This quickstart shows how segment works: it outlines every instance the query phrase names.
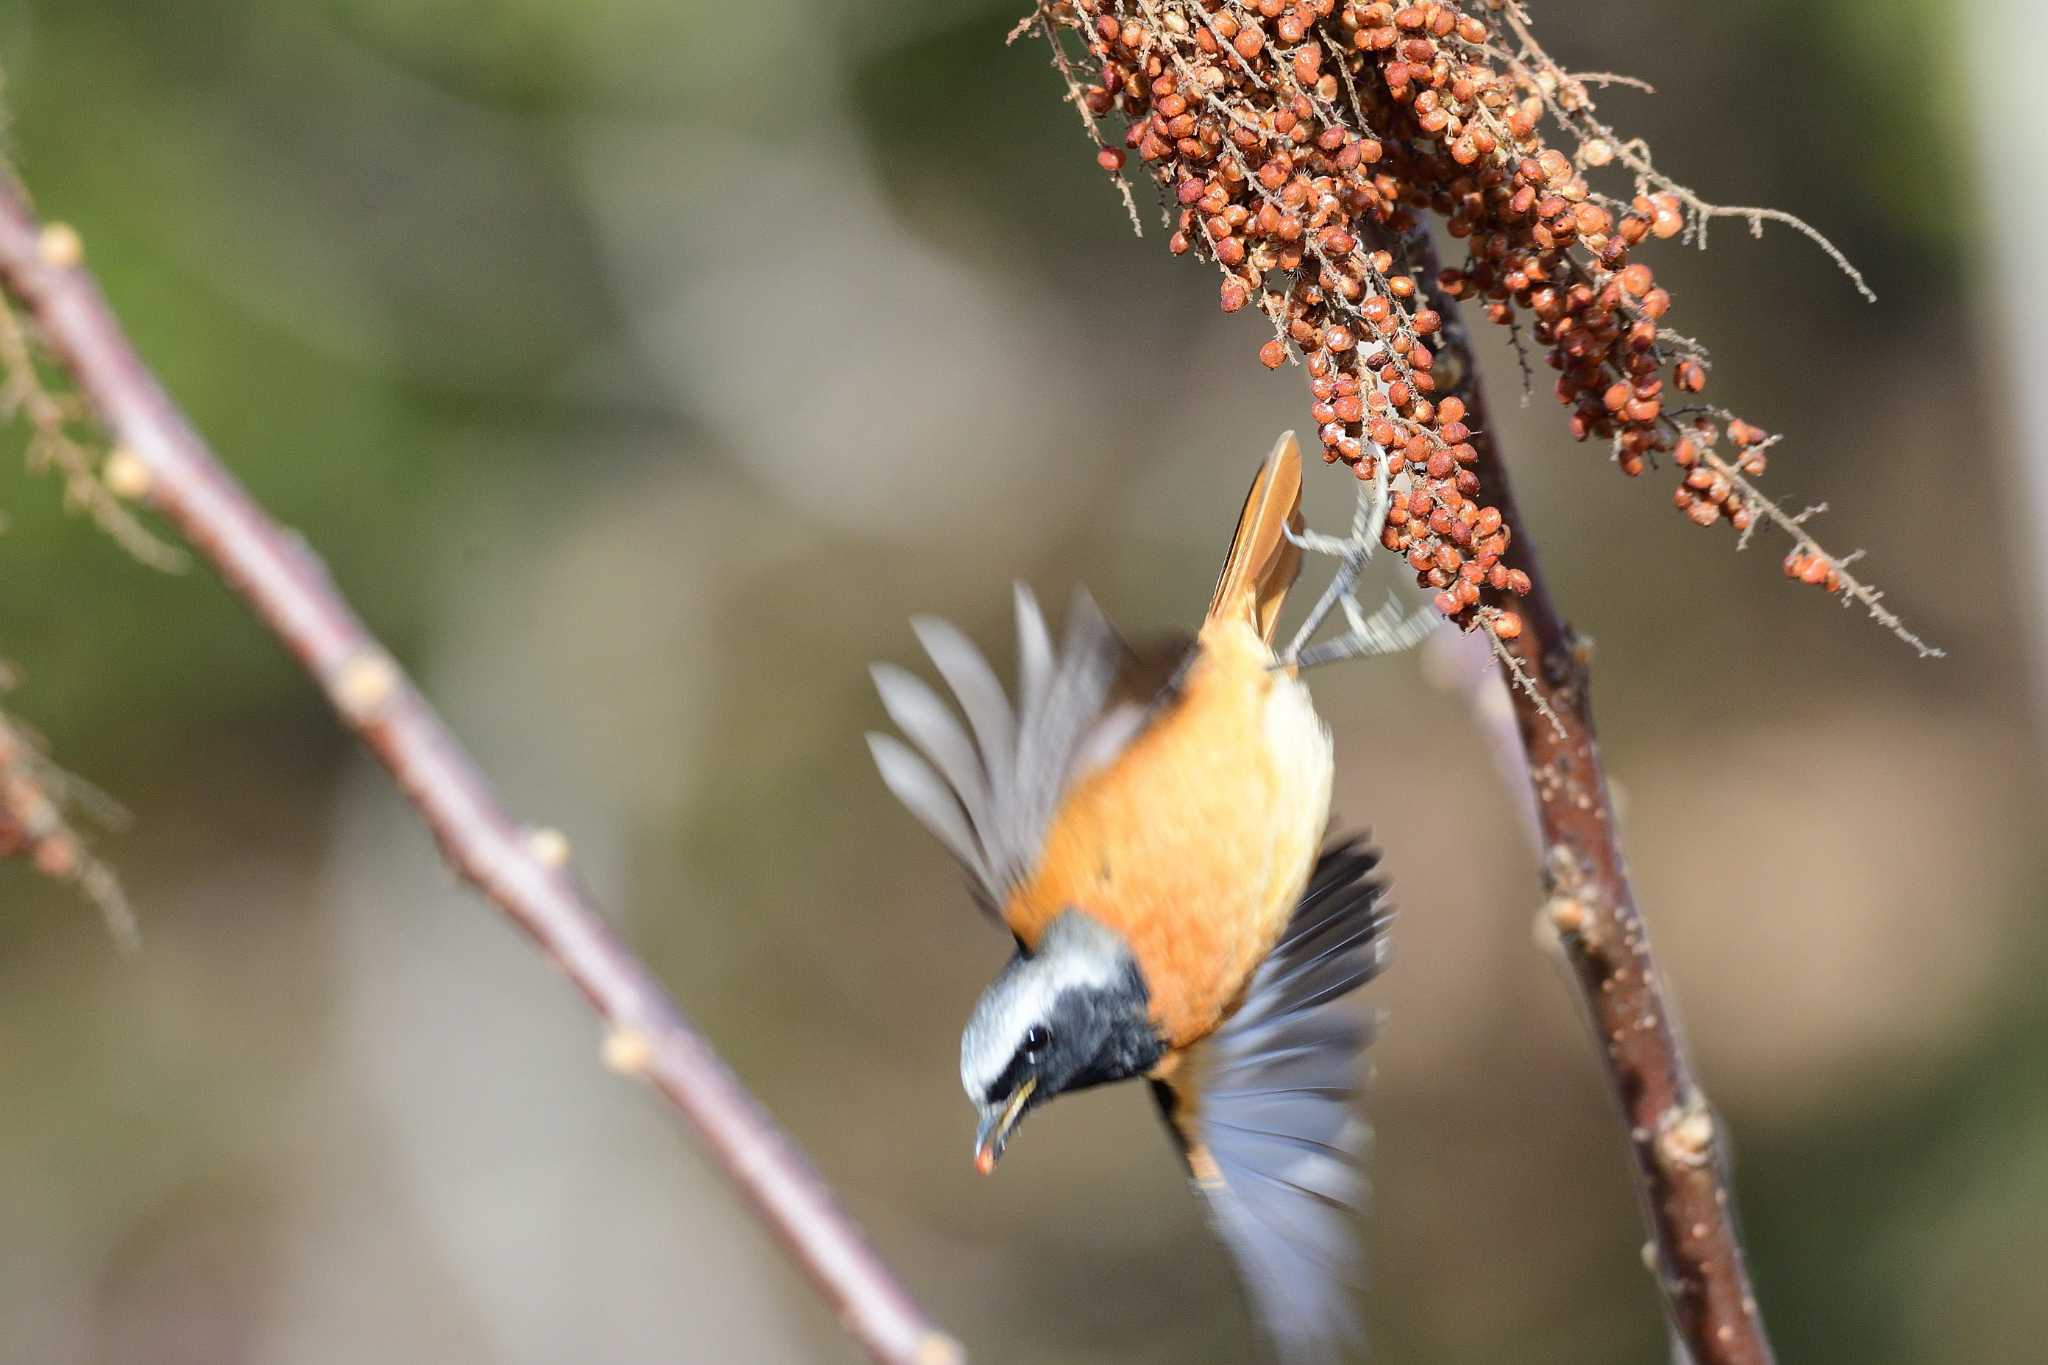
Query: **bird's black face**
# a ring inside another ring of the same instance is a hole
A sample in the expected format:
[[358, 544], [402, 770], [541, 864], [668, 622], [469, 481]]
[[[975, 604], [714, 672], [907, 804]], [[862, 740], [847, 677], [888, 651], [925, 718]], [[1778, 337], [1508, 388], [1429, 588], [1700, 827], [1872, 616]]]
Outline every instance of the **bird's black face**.
[[1049, 929], [1034, 955], [1016, 957], [982, 997], [962, 1039], [962, 1080], [980, 1115], [975, 1151], [978, 1170], [992, 1171], [1021, 1117], [1056, 1095], [1142, 1074], [1158, 1061], [1164, 1050], [1150, 1019], [1148, 993], [1138, 968], [1120, 939], [1077, 912], [1068, 911]]

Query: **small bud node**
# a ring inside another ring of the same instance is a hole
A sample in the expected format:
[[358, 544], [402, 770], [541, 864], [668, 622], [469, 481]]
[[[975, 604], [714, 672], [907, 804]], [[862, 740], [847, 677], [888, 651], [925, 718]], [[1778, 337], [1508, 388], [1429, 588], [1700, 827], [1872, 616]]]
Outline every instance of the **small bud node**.
[[38, 237], [38, 255], [45, 265], [62, 270], [74, 269], [84, 262], [84, 246], [80, 234], [71, 225], [61, 222], [50, 222], [42, 228]]
[[559, 869], [566, 866], [571, 854], [571, 846], [566, 836], [559, 830], [549, 827], [534, 827], [526, 832], [526, 843], [528, 851], [534, 859], [543, 865], [552, 869]]
[[1657, 1151], [1664, 1165], [1670, 1169], [1697, 1168], [1706, 1165], [1709, 1159], [1715, 1134], [1715, 1126], [1711, 1115], [1702, 1104], [1696, 1103], [1682, 1111], [1672, 1111], [1661, 1126], [1657, 1139]]
[[1551, 900], [1546, 907], [1550, 925], [1562, 936], [1573, 936], [1583, 933], [1588, 923], [1589, 917], [1585, 906], [1577, 900], [1569, 897], [1559, 897]]
[[148, 465], [127, 446], [116, 445], [105, 458], [101, 472], [102, 481], [108, 490], [117, 497], [130, 501], [139, 500], [148, 495], [154, 479]]
[[337, 707], [351, 724], [361, 725], [371, 722], [396, 691], [400, 674], [394, 662], [380, 650], [367, 646], [359, 650], [333, 672], [330, 682], [330, 693]]
[[942, 1333], [930, 1332], [920, 1341], [915, 1350], [916, 1365], [962, 1365], [966, 1358], [964, 1350], [960, 1343]]
[[602, 1061], [607, 1069], [619, 1075], [635, 1076], [644, 1073], [652, 1057], [652, 1044], [646, 1034], [631, 1026], [621, 1026], [613, 1029], [606, 1037], [602, 1047]]

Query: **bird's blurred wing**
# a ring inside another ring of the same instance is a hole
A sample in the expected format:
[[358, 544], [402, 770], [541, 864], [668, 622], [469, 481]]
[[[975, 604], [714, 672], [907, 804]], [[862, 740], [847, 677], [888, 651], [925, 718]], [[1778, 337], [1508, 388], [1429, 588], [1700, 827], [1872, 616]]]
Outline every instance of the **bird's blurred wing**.
[[1377, 852], [1354, 840], [1326, 848], [1282, 940], [1254, 977], [1242, 1008], [1153, 1089], [1214, 1224], [1236, 1263], [1255, 1313], [1283, 1359], [1295, 1365], [1339, 1359], [1360, 1337], [1354, 1299], [1364, 1271], [1355, 1220], [1365, 1194], [1363, 1164], [1368, 1132], [1356, 1109], [1369, 1027], [1342, 999], [1377, 973], [1383, 960], [1383, 886], [1373, 878]]
[[968, 723], [917, 677], [892, 665], [876, 664], [873, 673], [885, 710], [916, 750], [885, 734], [868, 738], [884, 783], [967, 867], [986, 906], [999, 907], [1033, 868], [1060, 797], [1076, 778], [1113, 758], [1143, 730], [1177, 677], [1190, 648], [1184, 640], [1142, 656], [1132, 650], [1085, 592], [1076, 592], [1057, 651], [1034, 596], [1020, 584], [1016, 591], [1020, 691], [1015, 706], [981, 653], [953, 625], [922, 617], [913, 626]]

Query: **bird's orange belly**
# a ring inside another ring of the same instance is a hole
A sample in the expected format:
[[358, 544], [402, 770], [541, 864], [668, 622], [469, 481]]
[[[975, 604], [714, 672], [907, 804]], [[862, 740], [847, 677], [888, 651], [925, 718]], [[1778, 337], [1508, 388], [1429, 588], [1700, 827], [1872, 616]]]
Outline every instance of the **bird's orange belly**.
[[1122, 755], [1069, 792], [1048, 835], [1039, 867], [1005, 907], [1010, 926], [1028, 947], [1059, 912], [1075, 907], [1123, 934], [1145, 975], [1156, 1023], [1170, 1048], [1184, 1048], [1211, 1033], [1234, 1008], [1251, 976], [1283, 931], [1310, 871], [1328, 816], [1331, 758], [1328, 738], [1298, 680], [1270, 668], [1271, 655], [1250, 627], [1211, 623], [1181, 699]]

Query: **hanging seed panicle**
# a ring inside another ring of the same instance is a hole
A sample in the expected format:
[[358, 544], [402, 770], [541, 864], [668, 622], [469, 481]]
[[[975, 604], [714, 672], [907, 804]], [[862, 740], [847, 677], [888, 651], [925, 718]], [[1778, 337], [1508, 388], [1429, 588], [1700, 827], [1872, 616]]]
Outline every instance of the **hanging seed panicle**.
[[[1775, 210], [1712, 206], [1659, 174], [1640, 143], [1622, 138], [1596, 117], [1588, 86], [1542, 53], [1514, 0], [1402, 4], [1353, 0], [1047, 0], [1034, 15], [1094, 132], [1123, 123], [1123, 147], [1160, 188], [1171, 228], [1169, 250], [1208, 258], [1220, 271], [1222, 310], [1260, 309], [1274, 326], [1258, 357], [1270, 369], [1299, 358], [1324, 459], [1372, 480], [1384, 460], [1396, 493], [1383, 544], [1404, 557], [1444, 614], [1468, 629], [1479, 625], [1482, 597], [1511, 597], [1528, 582], [1501, 564], [1513, 533], [1481, 488], [1459, 388], [1461, 356], [1441, 335], [1446, 319], [1430, 299], [1463, 301], [1542, 348], [1574, 437], [1606, 443], [1624, 475], [1667, 461], [1676, 471], [1675, 508], [1701, 526], [1727, 522], [1746, 539], [1760, 520], [1791, 535], [1795, 554], [1833, 566], [1817, 579], [1792, 575], [1861, 605], [1924, 654], [1934, 654], [1804, 529], [1755, 489], [1771, 438], [1739, 419], [1697, 405], [1711, 366], [1703, 349], [1665, 324], [1673, 302], [1637, 249], [1673, 237], [1702, 244], [1713, 217], [1786, 223], [1816, 239], [1862, 290], [1861, 276], [1813, 229]], [[1466, 245], [1464, 262], [1418, 282], [1404, 247], [1433, 220]], [[1634, 180], [1626, 194], [1596, 189], [1586, 173], [1605, 168]], [[1100, 164], [1120, 176], [1127, 159], [1105, 142]]]

